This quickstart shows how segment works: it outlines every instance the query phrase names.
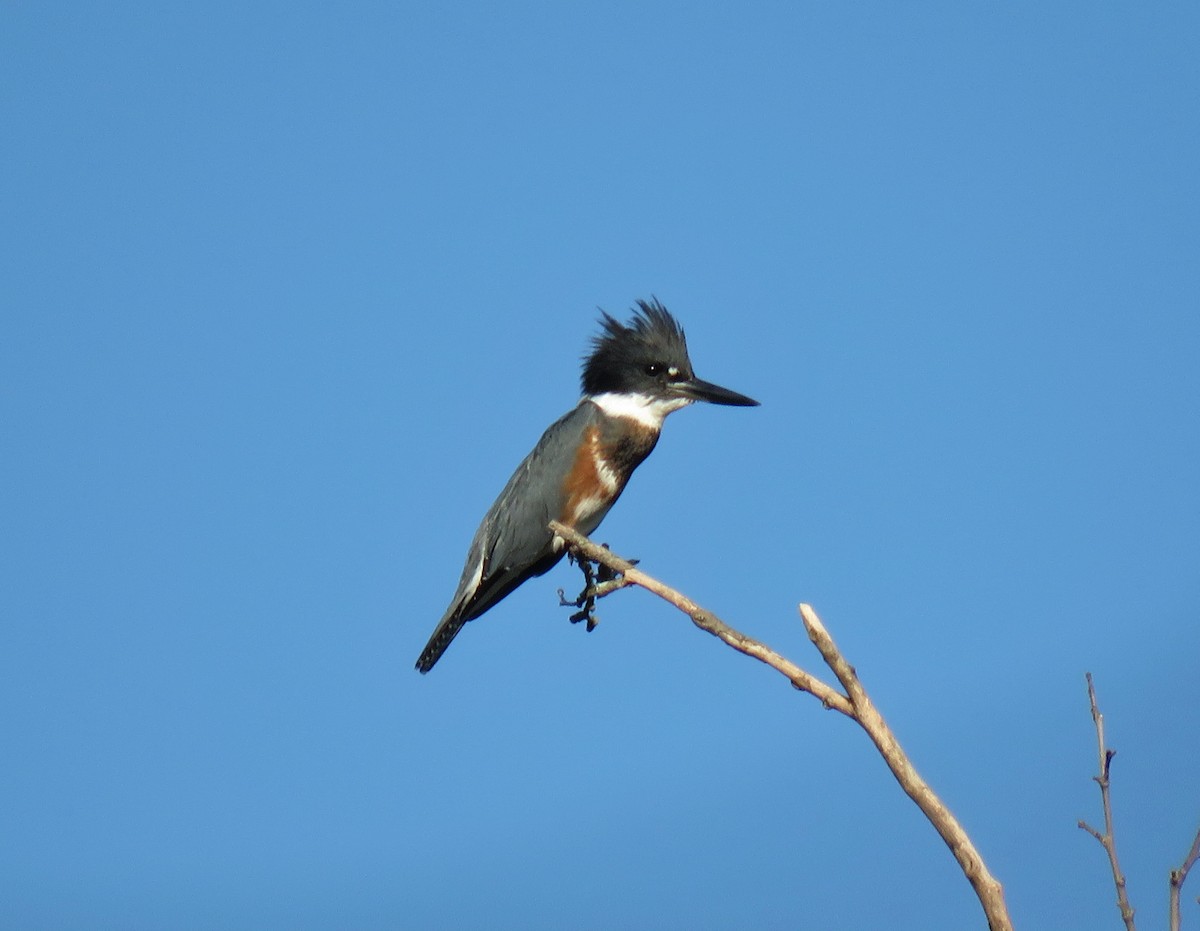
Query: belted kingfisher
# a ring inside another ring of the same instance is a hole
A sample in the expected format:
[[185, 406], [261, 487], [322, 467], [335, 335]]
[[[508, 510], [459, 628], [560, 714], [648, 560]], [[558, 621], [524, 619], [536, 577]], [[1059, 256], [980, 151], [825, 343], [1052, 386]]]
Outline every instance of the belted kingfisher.
[[633, 317], [624, 325], [602, 310], [601, 329], [584, 361], [581, 380], [583, 395], [578, 405], [550, 426], [508, 482], [484, 518], [473, 539], [456, 593], [415, 665], [422, 674], [430, 671], [465, 623], [482, 615], [526, 580], [546, 573], [565, 555], [565, 541], [547, 527], [552, 518], [587, 535], [596, 529], [624, 488], [635, 468], [654, 450], [666, 415], [696, 401], [735, 406], [758, 406], [758, 401], [694, 377], [682, 327], [658, 300], [638, 301]]

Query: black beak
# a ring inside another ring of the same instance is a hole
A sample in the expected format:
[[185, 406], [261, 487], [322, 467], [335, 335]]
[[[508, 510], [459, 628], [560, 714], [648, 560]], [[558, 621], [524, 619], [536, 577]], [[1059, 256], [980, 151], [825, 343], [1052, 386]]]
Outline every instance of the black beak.
[[703, 380], [693, 378], [671, 383], [670, 388], [679, 395], [690, 399], [728, 406], [759, 406], [759, 402], [746, 396]]

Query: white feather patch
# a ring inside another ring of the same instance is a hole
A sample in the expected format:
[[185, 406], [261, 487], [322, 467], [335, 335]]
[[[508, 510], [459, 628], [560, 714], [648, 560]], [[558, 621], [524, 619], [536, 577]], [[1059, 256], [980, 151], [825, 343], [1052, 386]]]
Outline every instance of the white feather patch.
[[483, 569], [483, 559], [481, 557], [477, 564], [473, 574], [464, 592], [462, 602], [466, 603], [474, 596], [481, 582]]
[[641, 394], [604, 393], [590, 398], [607, 416], [631, 418], [639, 423], [657, 430], [661, 428], [663, 421], [668, 414], [693, 402], [688, 398], [659, 398]]
[[597, 475], [606, 492], [610, 495], [614, 494], [617, 490], [619, 482], [617, 474], [607, 461], [601, 458], [597, 457], [595, 463]]

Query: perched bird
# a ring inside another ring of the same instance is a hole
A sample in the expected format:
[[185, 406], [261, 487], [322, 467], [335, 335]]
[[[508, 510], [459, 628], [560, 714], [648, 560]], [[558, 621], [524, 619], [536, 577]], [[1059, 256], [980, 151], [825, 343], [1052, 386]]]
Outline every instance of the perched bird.
[[586, 535], [595, 530], [625, 487], [634, 470], [654, 450], [666, 415], [696, 401], [735, 406], [758, 406], [758, 401], [694, 377], [682, 328], [661, 303], [638, 301], [633, 317], [624, 325], [602, 310], [601, 329], [584, 361], [581, 380], [583, 395], [578, 405], [550, 426], [530, 454], [520, 464], [484, 518], [473, 539], [455, 595], [415, 665], [421, 673], [430, 671], [465, 623], [483, 614], [528, 579], [545, 573], [565, 555], [565, 541], [547, 527], [552, 518]]

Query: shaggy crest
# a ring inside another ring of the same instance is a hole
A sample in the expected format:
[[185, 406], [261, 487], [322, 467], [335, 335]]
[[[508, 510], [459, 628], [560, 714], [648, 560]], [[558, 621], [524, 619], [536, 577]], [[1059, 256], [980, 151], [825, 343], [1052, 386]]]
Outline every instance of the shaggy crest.
[[656, 297], [649, 302], [639, 300], [628, 324], [623, 324], [605, 311], [601, 311], [601, 333], [592, 338], [592, 350], [584, 359], [581, 383], [585, 395], [594, 396], [609, 392], [619, 392], [625, 387], [620, 372], [643, 373], [653, 365], [665, 369], [673, 366], [683, 378], [691, 377], [692, 372], [683, 329]]

